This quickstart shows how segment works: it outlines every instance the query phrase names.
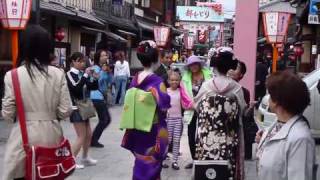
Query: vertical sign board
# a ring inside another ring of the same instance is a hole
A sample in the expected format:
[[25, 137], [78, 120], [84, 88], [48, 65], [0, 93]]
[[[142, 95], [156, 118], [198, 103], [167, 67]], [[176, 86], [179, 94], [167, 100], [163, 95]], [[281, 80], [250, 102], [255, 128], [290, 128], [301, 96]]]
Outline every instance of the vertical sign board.
[[240, 82], [242, 85], [250, 90], [251, 100], [254, 100], [255, 94], [254, 96], [255, 81], [256, 59], [257, 42], [258, 26], [258, 19], [259, 11], [258, 13], [259, 2], [256, 0], [236, 0], [236, 14], [234, 42], [234, 48], [235, 56], [245, 63], [247, 67], [247, 73], [244, 77], [242, 81]]
[[309, 10], [308, 23], [311, 24], [320, 24], [319, 17], [319, 13], [318, 15], [320, 8], [320, 0], [310, 0]]

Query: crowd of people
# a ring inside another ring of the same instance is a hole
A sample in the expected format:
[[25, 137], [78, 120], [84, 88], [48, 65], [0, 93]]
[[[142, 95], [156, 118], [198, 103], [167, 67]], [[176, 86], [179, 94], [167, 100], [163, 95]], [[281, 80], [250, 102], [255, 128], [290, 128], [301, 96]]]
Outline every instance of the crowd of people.
[[[104, 148], [103, 144], [99, 141], [103, 132], [111, 122], [108, 103], [111, 99], [112, 104], [126, 105], [130, 100], [132, 104], [144, 103], [147, 95], [151, 95], [155, 105], [154, 116], [147, 131], [142, 131], [136, 128], [127, 128], [120, 146], [132, 152], [135, 158], [132, 179], [137, 180], [160, 180], [162, 168], [170, 168], [164, 161], [168, 158], [168, 151], [173, 154], [171, 167], [175, 170], [179, 170], [180, 139], [186, 122], [190, 153], [193, 161], [186, 165], [185, 169], [192, 169], [198, 162], [221, 161], [229, 162], [226, 166], [215, 173], [226, 173], [227, 179], [244, 180], [244, 159], [250, 156], [245, 147], [255, 141], [259, 144], [257, 152], [258, 161], [257, 166], [259, 179], [296, 180], [312, 180], [315, 161], [315, 146], [308, 123], [302, 114], [310, 102], [310, 95], [305, 83], [293, 73], [281, 72], [270, 75], [266, 80], [265, 86], [270, 94], [270, 110], [277, 114], [278, 120], [268, 129], [259, 131], [254, 122], [254, 103], [251, 103], [249, 91], [238, 83], [246, 73], [246, 64], [235, 58], [231, 48], [219, 47], [209, 58], [211, 68], [197, 56], [193, 55], [186, 58], [185, 72], [171, 68], [174, 53], [167, 51], [160, 52], [153, 41], [142, 41], [137, 48], [137, 56], [144, 69], [135, 75], [129, 87], [149, 94], [132, 98], [126, 98], [127, 85], [130, 75], [130, 70], [124, 51], [119, 51], [114, 55], [115, 63], [111, 66], [112, 54], [105, 50], [98, 50], [90, 60], [79, 52], [74, 52], [68, 60], [66, 71], [55, 67], [56, 59], [50, 56], [50, 35], [40, 26], [31, 25], [22, 34], [20, 59], [21, 65], [17, 69], [21, 82], [20, 87], [24, 104], [30, 143], [50, 147], [57, 145], [61, 141], [63, 134], [60, 121], [69, 118], [74, 127], [77, 138], [72, 145], [72, 153], [76, 158], [82, 148], [82, 155], [77, 161], [76, 168], [80, 169], [98, 164], [98, 161], [89, 156], [89, 147]], [[25, 179], [25, 155], [20, 133], [19, 125], [15, 125], [12, 131], [7, 144], [4, 161], [5, 167], [2, 179], [7, 180]], [[2, 114], [5, 120], [16, 123], [16, 99], [13, 89], [10, 70], [5, 77], [5, 94], [2, 104]], [[98, 123], [92, 133], [90, 121], [97, 113]], [[113, 81], [115, 89], [114, 97], [110, 96], [110, 88]], [[135, 117], [134, 121], [143, 122], [145, 117]], [[143, 111], [143, 109], [134, 107], [134, 111]], [[124, 107], [124, 113], [131, 107]], [[252, 139], [252, 131], [257, 132]]]

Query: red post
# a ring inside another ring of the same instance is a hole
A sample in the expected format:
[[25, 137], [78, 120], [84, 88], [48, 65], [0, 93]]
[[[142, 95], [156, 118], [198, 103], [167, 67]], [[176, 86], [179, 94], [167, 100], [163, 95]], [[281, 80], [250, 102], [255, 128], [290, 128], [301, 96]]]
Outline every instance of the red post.
[[18, 48], [19, 50], [18, 43], [18, 30], [13, 30], [11, 34], [12, 46], [11, 45], [12, 53], [12, 60], [13, 68], [16, 68], [17, 67], [18, 53]]

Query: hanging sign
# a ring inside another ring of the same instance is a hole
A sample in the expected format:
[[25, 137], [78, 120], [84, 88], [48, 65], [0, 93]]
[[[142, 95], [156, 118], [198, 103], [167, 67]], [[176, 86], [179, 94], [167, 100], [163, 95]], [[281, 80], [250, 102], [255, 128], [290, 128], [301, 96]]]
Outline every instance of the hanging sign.
[[320, 4], [320, 0], [310, 0], [309, 10], [308, 23], [311, 24], [320, 24], [319, 17]]
[[176, 15], [180, 21], [187, 21], [206, 22], [224, 22], [224, 17], [223, 13], [219, 13], [210, 7], [206, 7], [190, 6], [177, 6], [177, 11]]

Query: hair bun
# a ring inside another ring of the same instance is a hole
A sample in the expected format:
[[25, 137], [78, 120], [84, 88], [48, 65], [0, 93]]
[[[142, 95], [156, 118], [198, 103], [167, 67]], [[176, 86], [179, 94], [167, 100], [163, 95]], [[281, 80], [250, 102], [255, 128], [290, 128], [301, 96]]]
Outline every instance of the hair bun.
[[152, 63], [156, 63], [158, 60], [158, 53], [157, 49], [152, 47], [149, 42], [145, 41], [140, 43], [137, 49], [137, 56], [140, 61], [144, 67], [150, 67]]

